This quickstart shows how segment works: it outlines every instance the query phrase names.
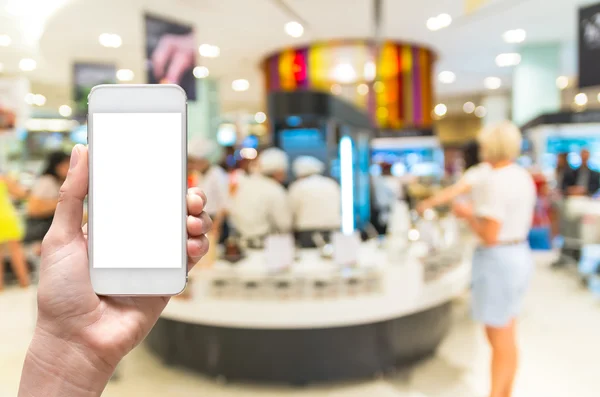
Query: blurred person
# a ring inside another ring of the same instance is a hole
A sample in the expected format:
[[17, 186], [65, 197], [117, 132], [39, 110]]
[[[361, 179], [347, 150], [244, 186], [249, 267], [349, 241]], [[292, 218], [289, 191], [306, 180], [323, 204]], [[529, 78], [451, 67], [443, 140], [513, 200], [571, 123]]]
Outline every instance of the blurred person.
[[205, 210], [213, 220], [213, 229], [212, 233], [216, 236], [220, 236], [226, 226], [225, 218], [228, 199], [228, 176], [226, 172], [220, 165], [214, 164], [210, 161], [210, 155], [217, 150], [216, 144], [212, 141], [202, 138], [192, 139], [188, 146], [188, 171], [190, 179], [190, 183], [188, 187], [197, 187], [205, 193], [207, 197], [207, 201]]
[[[24, 240], [27, 243], [40, 243], [49, 229], [58, 203], [60, 187], [66, 178], [69, 167], [70, 156], [62, 151], [49, 153], [43, 171], [36, 181], [28, 197], [26, 227], [26, 234]], [[39, 256], [39, 245], [33, 248]]]
[[[62, 186], [60, 198], [51, 228], [44, 240], [38, 291], [37, 319], [33, 337], [24, 360], [18, 397], [66, 396], [100, 396], [120, 360], [146, 337], [169, 301], [169, 297], [108, 297], [96, 295], [90, 282], [86, 228], [81, 227], [83, 216], [83, 204], [88, 191], [88, 152], [86, 146], [76, 145], [71, 156], [71, 166], [66, 180]], [[208, 250], [208, 241], [205, 235], [210, 229], [211, 222], [204, 210], [205, 196], [198, 188], [191, 188], [187, 195], [187, 245], [188, 267], [192, 267]]]
[[382, 167], [382, 175], [375, 175], [371, 176], [371, 210], [372, 214], [371, 218], [371, 222], [376, 231], [381, 235], [386, 233], [390, 215], [394, 204], [397, 200], [397, 185], [392, 186], [383, 174], [383, 165]]
[[325, 164], [313, 156], [300, 156], [294, 160], [292, 167], [297, 179], [289, 186], [289, 199], [294, 221], [294, 229], [301, 247], [316, 247], [312, 237], [314, 233], [320, 233], [327, 242], [332, 231], [339, 230], [341, 223], [341, 193], [339, 184], [331, 178], [321, 175], [325, 169]]
[[479, 142], [475, 141], [467, 144], [464, 150], [464, 163], [465, 171], [460, 179], [454, 184], [443, 189], [429, 198], [420, 202], [417, 206], [417, 210], [421, 215], [428, 209], [443, 205], [448, 203], [463, 195], [471, 193], [474, 185], [486, 178], [492, 167], [486, 162], [480, 160], [480, 147]]
[[20, 286], [24, 288], [29, 285], [29, 273], [22, 243], [24, 232], [23, 226], [12, 201], [14, 199], [22, 199], [26, 197], [27, 193], [16, 181], [5, 175], [0, 170], [0, 292], [4, 287], [4, 247], [7, 246], [10, 254], [10, 261], [13, 271], [19, 282]]
[[509, 397], [512, 392], [513, 383], [517, 368], [518, 354], [515, 328], [522, 301], [532, 276], [534, 263], [527, 239], [532, 222], [536, 198], [535, 186], [531, 175], [523, 168], [515, 163], [520, 151], [522, 138], [519, 129], [509, 121], [483, 128], [479, 136], [482, 159], [492, 167], [484, 179], [477, 182], [474, 186], [473, 204], [456, 202], [453, 209], [456, 216], [465, 220], [481, 243], [473, 255], [472, 287], [473, 318], [485, 325], [486, 334], [492, 350], [491, 375], [491, 397]]
[[257, 163], [257, 171], [240, 180], [235, 196], [232, 198], [229, 213], [232, 224], [242, 239], [251, 245], [261, 246], [264, 238], [273, 233], [288, 233], [292, 231], [292, 215], [286, 190], [283, 185], [287, 178], [288, 164], [288, 155], [279, 148], [270, 148], [265, 150], [259, 155]]
[[600, 188], [600, 173], [590, 169], [588, 164], [590, 156], [589, 149], [583, 148], [580, 154], [581, 158], [581, 165], [578, 169], [573, 170], [566, 175], [563, 182], [564, 186], [564, 191], [566, 191], [567, 195], [576, 196], [589, 196], [595, 194]]
[[565, 180], [572, 171], [568, 163], [568, 153], [563, 153], [557, 154], [557, 161], [555, 170], [554, 174], [554, 178], [556, 189], [557, 190], [564, 194], [566, 193], [564, 188], [565, 186]]

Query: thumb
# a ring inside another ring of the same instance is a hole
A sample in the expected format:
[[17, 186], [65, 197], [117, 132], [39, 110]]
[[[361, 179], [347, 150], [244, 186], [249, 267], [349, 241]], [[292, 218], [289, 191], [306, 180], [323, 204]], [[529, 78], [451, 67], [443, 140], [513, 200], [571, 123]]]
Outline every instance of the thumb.
[[88, 151], [86, 147], [82, 145], [76, 145], [72, 150], [68, 175], [60, 190], [59, 198], [52, 225], [47, 235], [52, 241], [65, 244], [71, 241], [74, 237], [83, 232], [81, 228], [83, 213], [83, 203], [88, 191]]

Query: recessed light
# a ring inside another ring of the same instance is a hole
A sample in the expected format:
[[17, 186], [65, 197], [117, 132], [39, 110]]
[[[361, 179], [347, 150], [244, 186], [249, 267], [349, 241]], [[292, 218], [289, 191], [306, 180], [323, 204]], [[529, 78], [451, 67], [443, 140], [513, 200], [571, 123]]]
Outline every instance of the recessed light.
[[209, 70], [207, 67], [203, 66], [198, 66], [193, 69], [193, 75], [198, 79], [200, 79], [205, 78], [209, 76]]
[[231, 85], [233, 90], [239, 92], [246, 91], [249, 89], [250, 85], [247, 79], [237, 79], [233, 81]]
[[445, 104], [441, 103], [439, 104], [437, 104], [434, 109], [434, 112], [437, 116], [442, 117], [446, 115], [447, 111], [447, 107]]
[[214, 45], [207, 44], [203, 44], [199, 46], [199, 52], [202, 57], [211, 58], [215, 58], [219, 56], [220, 54], [220, 49], [218, 46]]
[[504, 41], [507, 43], [522, 43], [526, 38], [526, 31], [523, 29], [512, 29], [514, 30], [509, 30], [505, 32], [504, 32], [502, 36]]
[[569, 81], [568, 77], [564, 76], [559, 76], [556, 80], [556, 85], [559, 89], [563, 90], [567, 88], [569, 85]]
[[284, 27], [285, 32], [292, 37], [297, 38], [301, 37], [303, 35], [304, 31], [304, 27], [299, 23], [295, 21], [291, 21], [287, 23], [286, 23]]
[[385, 91], [385, 85], [383, 82], [379, 81], [378, 81], [374, 83], [373, 87], [376, 93], [381, 93]]
[[438, 79], [441, 83], [446, 84], [451, 84], [455, 82], [456, 80], [456, 76], [453, 72], [449, 71], [443, 71], [438, 74]]
[[521, 61], [521, 55], [517, 53], [502, 53], [504, 54], [500, 54], [496, 57], [495, 61], [498, 67], [505, 67], [514, 66], [518, 65]]
[[33, 103], [38, 106], [42, 106], [45, 105], [46, 101], [46, 97], [43, 95], [39, 94], [35, 94], [34, 96]]
[[452, 18], [449, 14], [445, 13], [442, 13], [437, 16], [429, 18], [426, 23], [427, 28], [432, 31], [436, 31], [447, 27], [452, 23]]
[[35, 69], [37, 65], [36, 61], [30, 58], [25, 58], [20, 60], [19, 64], [19, 68], [23, 71], [31, 71]]
[[134, 78], [134, 73], [132, 70], [128, 69], [120, 69], [116, 72], [116, 76], [119, 81], [132, 81]]
[[574, 97], [574, 101], [576, 105], [581, 106], [585, 106], [588, 102], [588, 98], [586, 94], [584, 93], [579, 93]]
[[365, 63], [363, 72], [365, 80], [369, 81], [373, 81], [376, 77], [376, 66], [374, 62], [370, 61]]
[[122, 41], [121, 37], [117, 34], [109, 33], [102, 33], [99, 37], [99, 43], [103, 46], [109, 48], [118, 48], [122, 45]]
[[481, 118], [485, 117], [487, 114], [487, 109], [483, 106], [477, 106], [474, 112], [476, 116], [476, 117]]
[[368, 94], [369, 90], [369, 88], [367, 84], [362, 83], [357, 86], [357, 90], [358, 94], [363, 96]]
[[475, 110], [476, 107], [474, 103], [469, 101], [470, 102], [466, 102], [463, 106], [463, 111], [468, 114], [472, 114]]
[[11, 37], [5, 34], [0, 34], [0, 46], [5, 47], [10, 46], [12, 42], [12, 41]]
[[254, 117], [256, 122], [260, 124], [264, 123], [266, 121], [267, 117], [265, 113], [263, 112], [257, 112]]
[[66, 105], [61, 105], [59, 108], [59, 114], [64, 117], [68, 117], [71, 116], [72, 112], [72, 108], [70, 106]]
[[331, 93], [335, 95], [340, 95], [342, 92], [342, 87], [338, 84], [333, 84], [331, 87]]
[[484, 79], [484, 84], [485, 88], [492, 90], [495, 90], [501, 87], [501, 79], [497, 77], [488, 77]]

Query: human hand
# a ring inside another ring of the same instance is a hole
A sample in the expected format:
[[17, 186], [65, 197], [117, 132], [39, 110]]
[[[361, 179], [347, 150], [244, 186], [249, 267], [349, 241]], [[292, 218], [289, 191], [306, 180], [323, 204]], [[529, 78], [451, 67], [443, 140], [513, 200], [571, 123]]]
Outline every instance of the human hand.
[[182, 77], [187, 70], [194, 66], [196, 48], [193, 33], [186, 35], [180, 35], [166, 34], [161, 37], [157, 46], [152, 54], [152, 63], [154, 75], [157, 80], [176, 84], [180, 83]]
[[453, 213], [459, 218], [467, 219], [473, 217], [473, 208], [471, 204], [470, 203], [462, 202], [455, 202], [452, 206]]
[[[21, 384], [21, 396], [47, 396], [62, 395], [77, 396], [100, 395], [116, 366], [121, 359], [144, 339], [169, 301], [169, 297], [100, 297], [95, 294], [90, 281], [87, 246], [86, 228], [82, 229], [83, 202], [88, 190], [88, 149], [78, 144], [73, 150], [68, 176], [61, 189], [60, 197], [52, 226], [43, 242], [38, 293], [38, 317], [33, 339], [26, 358]], [[206, 198], [198, 189], [189, 189], [187, 199], [188, 214], [187, 223], [188, 239], [187, 243], [188, 267], [192, 267], [208, 250], [208, 241], [205, 235], [211, 228], [211, 220], [203, 211]], [[77, 390], [76, 394], [69, 394], [69, 390]], [[41, 379], [51, 379], [46, 383]]]

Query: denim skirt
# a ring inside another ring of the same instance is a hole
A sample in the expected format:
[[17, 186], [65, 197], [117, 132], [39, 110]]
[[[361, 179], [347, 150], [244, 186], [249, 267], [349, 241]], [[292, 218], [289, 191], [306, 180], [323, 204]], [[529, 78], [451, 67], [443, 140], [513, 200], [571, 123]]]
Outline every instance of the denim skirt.
[[472, 312], [475, 320], [489, 326], [496, 327], [503, 327], [509, 324], [511, 320], [519, 314], [524, 296], [532, 278], [534, 267], [534, 261], [529, 247], [526, 243], [511, 245], [501, 245], [493, 247], [478, 247], [475, 251], [473, 258], [472, 285]]

